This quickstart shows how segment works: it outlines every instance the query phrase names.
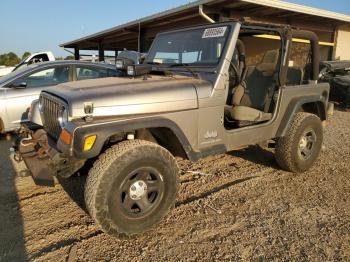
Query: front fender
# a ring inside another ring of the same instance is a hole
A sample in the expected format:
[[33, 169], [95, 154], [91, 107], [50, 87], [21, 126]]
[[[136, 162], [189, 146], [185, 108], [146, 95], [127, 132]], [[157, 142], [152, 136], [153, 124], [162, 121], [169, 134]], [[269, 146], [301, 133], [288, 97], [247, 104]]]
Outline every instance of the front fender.
[[[101, 152], [103, 147], [110, 137], [116, 134], [126, 132], [132, 132], [135, 130], [147, 128], [157, 128], [162, 127], [170, 129], [175, 134], [182, 146], [186, 154], [189, 159], [196, 159], [196, 154], [193, 150], [186, 136], [185, 135], [175, 122], [166, 118], [158, 117], [153, 117], [149, 118], [104, 122], [97, 124], [80, 125], [69, 124], [66, 128], [73, 136], [73, 142], [70, 149], [59, 140], [58, 143], [58, 149], [67, 153], [69, 149], [71, 155], [80, 159], [87, 159], [97, 157]], [[86, 152], [83, 151], [83, 146], [85, 138], [91, 135], [97, 135], [96, 141], [92, 149]]]

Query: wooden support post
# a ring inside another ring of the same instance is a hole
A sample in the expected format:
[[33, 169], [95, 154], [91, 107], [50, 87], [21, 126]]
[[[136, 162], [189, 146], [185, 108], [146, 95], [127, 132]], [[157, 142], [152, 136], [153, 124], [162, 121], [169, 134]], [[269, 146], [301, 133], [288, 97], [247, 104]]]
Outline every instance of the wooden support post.
[[104, 49], [103, 44], [101, 41], [98, 46], [98, 50], [99, 60], [100, 62], [104, 62], [105, 59], [104, 54]]
[[77, 47], [75, 47], [74, 50], [74, 59], [76, 60], [80, 60], [79, 48]]
[[139, 52], [144, 53], [148, 51], [148, 47], [146, 35], [146, 29], [142, 28], [140, 28], [139, 37]]

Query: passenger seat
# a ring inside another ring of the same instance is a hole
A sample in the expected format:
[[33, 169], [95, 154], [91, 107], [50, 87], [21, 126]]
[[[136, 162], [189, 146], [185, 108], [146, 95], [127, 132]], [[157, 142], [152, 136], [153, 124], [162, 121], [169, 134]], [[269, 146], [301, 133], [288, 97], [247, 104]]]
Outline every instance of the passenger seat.
[[267, 112], [266, 108], [266, 103], [269, 103], [269, 91], [274, 88], [275, 83], [274, 79], [279, 55], [279, 50], [270, 50], [265, 53], [261, 63], [254, 67], [248, 68], [245, 80], [242, 84], [236, 87], [233, 94], [231, 104], [225, 108], [225, 114], [234, 120], [244, 122], [246, 123], [266, 121], [272, 119], [272, 114]]

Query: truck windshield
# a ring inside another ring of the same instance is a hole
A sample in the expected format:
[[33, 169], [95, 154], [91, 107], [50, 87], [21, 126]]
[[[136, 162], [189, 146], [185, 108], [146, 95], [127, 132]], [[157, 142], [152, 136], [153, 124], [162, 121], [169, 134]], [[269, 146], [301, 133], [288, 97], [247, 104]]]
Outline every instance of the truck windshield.
[[153, 64], [158, 64], [175, 65], [179, 64], [194, 65], [215, 65], [219, 62], [229, 34], [230, 26], [225, 26], [201, 28], [160, 34], [156, 37], [144, 63]]

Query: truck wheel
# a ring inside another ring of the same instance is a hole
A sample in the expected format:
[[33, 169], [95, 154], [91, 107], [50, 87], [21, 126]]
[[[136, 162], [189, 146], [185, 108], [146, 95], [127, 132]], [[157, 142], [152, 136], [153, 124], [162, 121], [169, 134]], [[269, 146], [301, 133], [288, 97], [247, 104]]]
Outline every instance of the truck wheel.
[[323, 141], [323, 127], [320, 118], [313, 114], [300, 112], [295, 115], [295, 116], [285, 136], [278, 139], [276, 144], [275, 155], [277, 162], [281, 168], [291, 172], [300, 173], [306, 171], [314, 164], [320, 153]]
[[85, 187], [85, 200], [88, 211], [93, 218], [101, 227], [103, 231], [109, 234], [120, 237], [134, 235], [148, 230], [162, 219], [174, 205], [176, 197], [178, 184], [178, 167], [175, 158], [164, 148], [154, 143], [142, 140], [128, 140], [120, 143], [112, 147], [102, 154], [89, 172]]

